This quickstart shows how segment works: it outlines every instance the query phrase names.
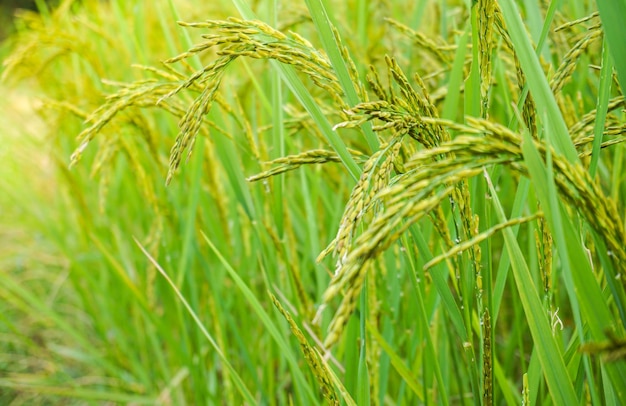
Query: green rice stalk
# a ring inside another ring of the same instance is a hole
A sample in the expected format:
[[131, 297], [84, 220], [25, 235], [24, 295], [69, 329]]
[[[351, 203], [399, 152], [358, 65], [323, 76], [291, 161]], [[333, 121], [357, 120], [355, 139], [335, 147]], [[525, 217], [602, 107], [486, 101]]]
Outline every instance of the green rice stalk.
[[269, 293], [271, 301], [287, 321], [292, 332], [300, 344], [300, 348], [309, 367], [317, 380], [323, 396], [330, 405], [339, 405], [341, 399], [334, 386], [331, 377], [331, 373], [327, 368], [326, 364], [321, 361], [321, 357], [318, 351], [310, 345], [304, 335], [291, 316], [282, 306], [278, 300], [273, 294]]
[[301, 273], [298, 265], [294, 264], [289, 261], [279, 237], [272, 227], [268, 224], [264, 223], [265, 228], [269, 235], [279, 256], [282, 260], [291, 277], [292, 282], [295, 287], [296, 295], [298, 299], [297, 303], [302, 313], [308, 318], [314, 317], [313, 304], [307, 294], [301, 277]]
[[[370, 396], [372, 405], [379, 405], [381, 380], [380, 365], [380, 360], [382, 351], [378, 342], [370, 335], [366, 334], [367, 346], [367, 359], [369, 374], [369, 380], [371, 393]], [[367, 294], [368, 302], [367, 306], [368, 312], [367, 320], [370, 320], [372, 324], [377, 324], [381, 316], [381, 302], [379, 298], [376, 282], [376, 278], [367, 278]], [[379, 274], [385, 274], [384, 265], [383, 261], [379, 261]]]
[[493, 385], [493, 351], [491, 339], [492, 335], [491, 319], [487, 308], [484, 312], [482, 319], [482, 330], [483, 344], [482, 348], [483, 354], [483, 395], [482, 397], [484, 405], [493, 405], [494, 400], [493, 395], [494, 390]]
[[530, 395], [530, 389], [528, 381], [528, 374], [524, 373], [523, 377], [522, 390], [522, 403], [521, 401], [522, 406], [531, 406]]

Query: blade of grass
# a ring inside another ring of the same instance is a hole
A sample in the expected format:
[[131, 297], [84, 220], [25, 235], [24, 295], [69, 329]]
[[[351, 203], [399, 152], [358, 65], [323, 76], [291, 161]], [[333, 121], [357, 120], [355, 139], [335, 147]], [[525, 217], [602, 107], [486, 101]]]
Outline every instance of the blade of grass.
[[[420, 313], [418, 319], [422, 321], [422, 329], [423, 329], [426, 342], [426, 347], [429, 354], [432, 365], [428, 365], [428, 367], [433, 369], [435, 377], [439, 385], [437, 392], [441, 397], [441, 404], [448, 405], [449, 401], [447, 391], [438, 361], [437, 360], [437, 353], [430, 330], [430, 321], [427, 314], [424, 299], [422, 293], [422, 288], [416, 276], [416, 267], [412, 257], [408, 255], [408, 260], [410, 263], [409, 271], [409, 276], [413, 289], [414, 294], [417, 301], [417, 307], [416, 311]], [[408, 243], [406, 234], [403, 239], [403, 243], [406, 247]]]
[[[357, 403], [360, 405], [371, 405], [370, 393], [371, 392], [367, 358], [367, 351], [366, 328], [368, 309], [368, 298], [367, 300], [368, 289], [366, 288], [362, 290], [360, 300], [360, 313], [359, 328], [360, 342], [358, 368], [357, 389]], [[367, 278], [371, 276], [366, 276], [365, 286], [367, 286]]]
[[[535, 53], [538, 56], [544, 53], [550, 53], [550, 48], [545, 46], [550, 32], [550, 28], [554, 19], [556, 13], [562, 0], [551, 1], [547, 11]], [[517, 111], [522, 111], [526, 99], [529, 91], [528, 82], [528, 77], [526, 83], [525, 83], [517, 104]], [[518, 123], [518, 115], [513, 113], [510, 127], [508, 128], [515, 129]]]
[[201, 321], [189, 304], [174, 282], [163, 269], [160, 265], [150, 254], [136, 238], [134, 238], [135, 242], [146, 257], [155, 267], [164, 278], [173, 290], [194, 321], [196, 325], [213, 348], [226, 368], [227, 368], [237, 388], [244, 399], [250, 404], [257, 404], [255, 399], [240, 376], [230, 363], [210, 333], [206, 329]]
[[[194, 251], [195, 245], [195, 230], [197, 209], [199, 201], [201, 176], [203, 172], [202, 167], [203, 160], [205, 155], [198, 152], [198, 154], [193, 154], [191, 168], [191, 177], [189, 187], [188, 199], [185, 206], [184, 219], [182, 219], [182, 250], [178, 266], [178, 271], [176, 277], [176, 283], [179, 288], [182, 288], [183, 284], [186, 279], [188, 270], [193, 266], [195, 255]], [[204, 137], [197, 137], [195, 148], [199, 151], [203, 151], [205, 143]]]
[[[579, 403], [570, 379], [560, 350], [551, 332], [551, 328], [526, 262], [512, 230], [507, 228], [503, 230], [506, 248], [511, 259], [511, 265], [519, 296], [524, 309], [534, 343], [534, 348], [537, 352], [552, 398], [556, 404], [571, 405]], [[494, 187], [486, 170], [485, 177], [491, 194], [496, 216], [500, 222], [505, 222], [507, 219]]]
[[97, 235], [92, 233], [90, 236], [93, 243], [103, 255], [114, 271], [115, 275], [119, 277], [121, 284], [126, 287], [144, 311], [149, 317], [150, 315], [148, 304], [144, 295], [139, 290], [129, 277], [125, 271], [123, 265], [119, 263], [115, 256], [106, 248], [104, 244]]
[[626, 0], [596, 0], [597, 5], [611, 56], [613, 57], [618, 76], [619, 82], [622, 89], [626, 89], [626, 32], [623, 28], [624, 18], [626, 15]]
[[[430, 270], [434, 285], [438, 292], [450, 317], [460, 339], [467, 342], [468, 334], [464, 324], [462, 314], [451, 290], [448, 279], [449, 273], [444, 264], [438, 264]], [[420, 231], [418, 227], [411, 227], [409, 230], [413, 239], [417, 245], [421, 254], [426, 258], [431, 259], [433, 258], [426, 240]]]
[[[232, 188], [239, 202], [245, 211], [250, 220], [254, 220], [258, 218], [258, 213], [247, 182], [243, 173], [239, 154], [235, 146], [232, 139], [230, 139], [220, 131], [212, 131], [211, 136], [215, 146], [217, 154], [220, 158], [228, 179], [228, 183]], [[228, 123], [223, 115], [214, 110], [209, 113], [211, 118], [217, 125], [229, 128]]]
[[[274, 71], [271, 77], [272, 121], [273, 144], [275, 153], [273, 158], [285, 157], [286, 153], [286, 143], [283, 122], [284, 117], [283, 112], [283, 90], [280, 75], [277, 71]], [[282, 238], [284, 234], [284, 218], [285, 214], [283, 200], [284, 202], [284, 196], [285, 176], [280, 176], [275, 181], [275, 189], [273, 207], [275, 221], [279, 238]], [[278, 18], [279, 4], [278, 0], [272, 0], [272, 18], [271, 22], [273, 26], [278, 26]]]
[[[334, 70], [344, 91], [349, 105], [354, 106], [361, 102], [359, 99], [355, 86], [359, 86], [353, 82], [345, 62], [342, 57], [340, 49], [334, 34], [332, 25], [327, 11], [323, 4], [322, 0], [305, 0], [318, 34], [322, 42], [324, 49], [328, 55]], [[379, 149], [379, 143], [377, 137], [373, 132], [369, 122], [362, 125], [366, 140], [372, 153]]]
[[201, 230], [201, 234], [204, 240], [218, 258], [243, 295], [246, 300], [267, 329], [268, 333], [273, 337], [290, 366], [293, 377], [298, 383], [300, 388], [302, 388], [309, 402], [318, 402], [311, 389], [310, 385], [308, 385], [300, 367], [289, 345], [276, 325], [265, 310], [256, 296], [213, 243], [205, 233]]
[[371, 323], [367, 323], [367, 327], [368, 331], [373, 337], [389, 357], [392, 365], [396, 371], [402, 378], [411, 391], [417, 396], [420, 401], [424, 401], [423, 391], [423, 387], [414, 377], [415, 373], [407, 367], [402, 359], [396, 352], [392, 344], [388, 343]]
[[536, 54], [527, 35], [521, 16], [513, 0], [501, 0], [499, 3], [512, 41], [519, 59], [522, 69], [526, 76], [529, 88], [534, 98], [538, 111], [538, 115], [546, 120], [546, 128], [551, 132], [557, 152], [563, 155], [571, 162], [578, 162], [578, 155], [569, 136], [568, 129], [548, 82], [544, 74]]
[[448, 77], [447, 87], [448, 91], [445, 98], [442, 111], [442, 118], [452, 120], [456, 120], [459, 109], [459, 102], [461, 95], [460, 89], [463, 82], [463, 71], [465, 63], [465, 58], [467, 50], [467, 43], [471, 27], [468, 23], [463, 34], [458, 37], [457, 42], [457, 47], [451, 71]]
[[108, 389], [104, 390], [92, 389], [79, 387], [73, 388], [68, 388], [56, 386], [46, 383], [42, 384], [36, 383], [22, 383], [9, 378], [0, 378], [0, 387], [15, 389], [26, 392], [32, 392], [40, 395], [51, 395], [65, 398], [80, 399], [87, 401], [94, 401], [111, 402], [141, 405], [154, 405], [157, 400], [148, 396], [136, 395], [116, 392]]
[[594, 139], [591, 160], [589, 170], [592, 178], [595, 176], [598, 163], [603, 136], [611, 89], [613, 66], [613, 62], [609, 52], [607, 38], [603, 40], [602, 57], [602, 63], [600, 75], [600, 81], [598, 97], [596, 107], [596, 119], [594, 125]]
[[[504, 294], [508, 272], [510, 265], [510, 259], [508, 251], [503, 251], [496, 275], [496, 281], [493, 290], [493, 309], [492, 309], [494, 320], [496, 320], [499, 313], [501, 304]], [[521, 178], [517, 188], [512, 210], [510, 216], [512, 218], [520, 217], [526, 205], [530, 183], [527, 178]], [[510, 228], [516, 238], [519, 229], [519, 225], [516, 225]]]
[[[605, 339], [605, 330], [611, 328], [614, 324], [615, 320], [611, 313], [586, 255], [586, 249], [578, 237], [581, 233], [580, 229], [574, 225], [569, 215], [563, 206], [558, 200], [551, 163], [552, 160], [549, 147], [545, 166], [528, 133], [524, 131], [524, 141], [522, 145], [522, 149], [532, 181], [554, 239], [562, 265], [564, 279], [581, 343], [585, 343], [584, 334], [585, 330], [584, 325], [588, 326], [592, 337], [596, 340], [600, 341]], [[616, 363], [607, 365], [607, 370], [616, 388], [616, 393], [619, 398], [626, 399], [626, 368]], [[585, 362], [588, 376], [591, 380], [593, 375], [587, 360]], [[545, 140], [549, 146], [550, 136], [546, 136]]]
[[6, 277], [2, 279], [2, 287], [0, 290], [0, 294], [5, 302], [13, 304], [16, 308], [35, 314], [38, 318], [56, 326], [60, 332], [67, 335], [70, 340], [74, 340], [78, 348], [74, 347], [75, 352], [81, 352], [83, 356], [87, 359], [115, 376], [119, 376], [121, 373], [118, 366], [108, 360], [99, 349], [95, 348], [83, 331], [78, 329], [71, 323], [41, 298], [16, 281], [11, 277]]
[[[300, 185], [304, 199], [304, 204], [306, 216], [306, 229], [309, 252], [308, 258], [312, 264], [316, 263], [315, 259], [321, 250], [318, 237], [320, 234], [320, 222], [313, 204], [317, 199], [317, 189], [311, 186], [318, 180], [315, 176], [309, 181], [309, 175], [302, 170], [299, 177], [300, 179]], [[326, 281], [328, 277], [325, 277], [326, 272], [320, 266], [315, 265], [315, 271], [318, 281]], [[317, 287], [317, 298], [322, 297], [324, 289], [324, 283], [319, 283]]]

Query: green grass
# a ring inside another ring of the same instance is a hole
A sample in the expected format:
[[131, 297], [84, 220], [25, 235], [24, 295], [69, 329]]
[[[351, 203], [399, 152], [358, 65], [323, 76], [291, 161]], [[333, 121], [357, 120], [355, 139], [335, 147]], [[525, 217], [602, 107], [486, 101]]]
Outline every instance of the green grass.
[[50, 10], [40, 1], [40, 14], [21, 13], [14, 33], [2, 44], [0, 165], [0, 404], [172, 404], [357, 405], [625, 404], [626, 249], [625, 116], [623, 42], [613, 20], [624, 7], [624, 0], [584, 1], [453, 1], [405, 3], [307, 1], [286, 6], [274, 1], [249, 3], [244, 0], [205, 5], [183, 0], [65, 2]]

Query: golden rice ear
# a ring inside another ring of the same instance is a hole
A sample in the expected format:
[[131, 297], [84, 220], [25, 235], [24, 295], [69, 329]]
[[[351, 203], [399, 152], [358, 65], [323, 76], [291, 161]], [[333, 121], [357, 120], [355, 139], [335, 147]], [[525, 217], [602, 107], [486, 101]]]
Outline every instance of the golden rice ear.
[[479, 53], [480, 88], [481, 98], [481, 117], [487, 118], [489, 107], [489, 92], [491, 88], [492, 72], [492, 53], [494, 46], [493, 34], [495, 22], [495, 14], [497, 5], [495, 0], [478, 0], [478, 29], [479, 33], [478, 37]]
[[[458, 240], [449, 246], [447, 251], [428, 265], [450, 258], [456, 258], [458, 253], [468, 250], [476, 276], [481, 268], [481, 252], [478, 244], [502, 229], [533, 220], [541, 216], [540, 212], [530, 216], [511, 220], [479, 233], [477, 216], [471, 213], [467, 181], [492, 165], [504, 165], [524, 175], [527, 171], [521, 148], [522, 135], [502, 125], [484, 119], [468, 118], [466, 127], [430, 117], [421, 121], [434, 126], [447, 126], [461, 132], [452, 140], [433, 148], [420, 150], [405, 162], [406, 173], [387, 181], [373, 194], [366, 197], [367, 204], [385, 208], [375, 212], [370, 221], [361, 221], [365, 231], [353, 237], [354, 226], [343, 222], [334, 243], [338, 250], [339, 258], [335, 274], [323, 297], [324, 306], [341, 294], [343, 298], [330, 324], [325, 344], [330, 347], [340, 340], [344, 328], [356, 305], [366, 274], [372, 263], [387, 249], [413, 224], [430, 214], [440, 228], [447, 229], [445, 222], [436, 221], [443, 199], [449, 199], [456, 204], [462, 221], [462, 234], [457, 234]], [[612, 257], [626, 260], [626, 249], [618, 241], [626, 241], [624, 230], [609, 220], [618, 216], [614, 202], [603, 194], [581, 165], [572, 164], [563, 157], [551, 151], [555, 172], [556, 183], [560, 193], [571, 207], [587, 219], [592, 227], [602, 234]], [[363, 209], [360, 198], [348, 204], [344, 218], [351, 222]], [[533, 140], [538, 151], [545, 154], [547, 149], [543, 143]], [[551, 265], [551, 255], [545, 252], [542, 262], [544, 267]], [[363, 183], [356, 183], [354, 196], [362, 196]], [[371, 167], [366, 164], [363, 179], [370, 179]], [[549, 237], [542, 236], [547, 245], [542, 251], [549, 250]], [[381, 117], [374, 111], [368, 111], [368, 117]], [[549, 274], [549, 268], [545, 268], [546, 278]], [[370, 159], [377, 160], [379, 156], [375, 155]], [[361, 109], [372, 104], [363, 104]], [[381, 104], [386, 110], [390, 106]], [[479, 290], [482, 283], [478, 281]]]
[[261, 180], [297, 169], [304, 165], [321, 164], [332, 162], [341, 162], [341, 160], [335, 152], [321, 149], [316, 149], [297, 154], [275, 159], [266, 163], [268, 165], [274, 165], [274, 167], [270, 169], [249, 177], [246, 179], [250, 182], [255, 182]]
[[602, 38], [603, 32], [600, 25], [595, 26], [590, 28], [587, 34], [573, 46], [573, 48], [565, 55], [554, 76], [550, 82], [550, 86], [554, 94], [558, 94], [569, 79], [570, 79], [580, 57], [592, 44]]
[[[182, 292], [198, 299], [191, 302], [209, 331], [222, 338], [220, 345], [229, 356], [258, 401], [271, 403], [273, 395], [297, 398], [322, 386], [321, 367], [310, 364], [312, 373], [286, 369], [280, 346], [263, 335], [264, 327], [233, 297], [232, 280], [224, 279], [212, 255], [193, 241], [200, 228], [215, 228], [216, 242], [248, 278], [245, 282], [262, 300], [267, 286], [279, 285], [300, 314], [292, 322], [274, 298], [272, 300], [286, 318], [295, 337], [304, 334], [302, 367], [306, 357], [324, 364], [324, 353], [314, 339], [322, 335], [307, 332], [313, 301], [324, 301], [332, 319], [326, 344], [338, 343], [333, 351], [346, 365], [354, 362], [355, 347], [369, 362], [373, 352], [367, 325], [384, 320], [378, 327], [401, 353], [401, 363], [406, 362], [423, 389], [409, 395], [409, 402], [440, 403], [445, 389], [456, 401], [477, 387], [488, 404], [495, 367], [502, 367], [499, 381], [520, 384], [494, 390], [509, 401], [521, 389], [519, 362], [523, 365], [531, 340], [521, 340], [519, 349], [508, 347], [504, 353], [519, 352], [521, 358], [498, 364], [502, 354], [495, 345], [508, 328], [523, 336], [528, 331], [522, 317], [508, 324], [510, 312], [521, 315], [517, 292], [507, 292], [512, 278], [506, 280], [502, 312], [499, 321], [486, 296], [479, 297], [497, 275], [479, 267], [486, 264], [492, 267], [504, 255], [498, 233], [519, 224], [518, 240], [528, 258], [539, 295], [552, 293], [563, 304], [572, 299], [557, 284], [565, 273], [558, 272], [559, 258], [552, 258], [551, 235], [542, 217], [542, 209], [533, 203], [533, 185], [529, 189], [530, 203], [510, 219], [499, 221], [490, 216], [492, 196], [484, 196], [483, 178], [471, 178], [482, 169], [496, 172], [505, 210], [510, 208], [516, 183], [526, 170], [515, 142], [520, 142], [511, 103], [518, 103], [520, 125], [526, 126], [538, 141], [544, 128], [530, 94], [520, 106], [524, 89], [528, 83], [493, 0], [476, 0], [473, 12], [477, 19], [464, 25], [472, 2], [414, 2], [403, 6], [394, 2], [341, 2], [334, 3], [358, 15], [336, 13], [331, 17], [344, 32], [333, 30], [325, 36], [333, 37], [361, 103], [345, 105], [345, 77], [339, 88], [323, 51], [313, 48], [319, 39], [308, 13], [297, 28], [312, 41], [286, 30], [277, 31], [258, 22], [233, 19], [214, 23], [182, 24], [185, 28], [165, 29], [173, 24], [160, 12], [152, 13], [147, 7], [133, 27], [131, 8], [142, 9], [138, 2], [76, 2], [71, 0], [60, 2], [75, 8], [99, 9], [102, 4], [118, 9], [94, 17], [76, 15], [78, 24], [103, 22], [85, 39], [62, 36], [72, 31], [68, 19], [54, 23], [61, 53], [71, 52], [68, 69], [51, 63], [57, 82], [48, 86], [63, 86], [70, 74], [88, 74], [92, 79], [110, 74], [118, 80], [152, 79], [128, 84], [98, 82], [75, 95], [75, 115], [89, 120], [82, 128], [89, 127], [113, 114], [94, 134], [83, 134], [74, 164], [83, 152], [82, 162], [94, 160], [91, 168], [75, 167], [68, 177], [77, 199], [85, 197], [86, 210], [63, 213], [55, 231], [61, 239], [76, 232], [80, 244], [68, 244], [63, 251], [68, 257], [78, 253], [80, 262], [53, 268], [72, 268], [68, 285], [89, 300], [92, 291], [96, 296], [80, 309], [81, 298], [38, 268], [33, 274], [28, 269], [17, 269], [16, 288], [0, 287], [1, 296], [11, 302], [6, 315], [20, 314], [20, 302], [26, 302], [18, 283], [43, 274], [45, 283], [60, 289], [45, 298], [50, 305], [63, 304], [59, 315], [66, 316], [76, 307], [82, 315], [69, 321], [80, 337], [82, 326], [87, 325], [81, 358], [69, 360], [69, 376], [55, 361], [76, 353], [61, 333], [52, 337], [66, 349], [41, 362], [30, 352], [28, 358], [16, 359], [29, 373], [43, 367], [36, 378], [72, 377], [75, 372], [96, 377], [74, 385], [75, 393], [90, 397], [90, 388], [151, 396], [163, 387], [180, 392], [162, 403], [201, 398], [209, 386], [216, 402], [232, 377], [194, 333], [195, 326], [169, 313], [177, 312], [153, 268], [145, 269], [145, 258], [138, 259], [124, 248], [124, 238], [140, 232], [142, 240], [154, 240], [160, 255], [153, 256], [172, 264]], [[609, 240], [605, 249], [602, 238], [587, 245], [595, 260], [603, 253], [610, 259], [596, 265], [590, 279], [608, 294], [621, 288], [619, 278], [605, 278], [609, 262], [623, 257], [615, 243], [623, 245], [622, 211], [619, 201], [613, 211], [604, 194], [623, 195], [619, 176], [623, 147], [601, 153], [601, 173], [596, 179], [569, 167], [554, 153], [554, 173], [558, 197], [563, 197], [567, 213], [591, 224], [576, 229], [582, 239], [597, 228]], [[582, 115], [594, 107], [598, 78], [598, 40], [584, 42], [598, 20], [589, 20], [590, 31], [564, 23], [558, 14], [552, 27], [546, 27], [545, 55], [557, 63], [545, 76], [559, 82], [556, 96], [571, 135], [582, 156], [590, 154], [595, 114]], [[303, 86], [347, 145], [366, 150], [361, 128], [375, 128], [381, 150], [375, 148], [367, 156], [350, 152], [364, 174], [351, 180], [339, 165], [320, 165], [341, 161], [278, 74], [255, 75], [267, 68], [275, 69], [265, 61], [252, 61], [243, 72], [240, 57], [278, 60], [297, 67]], [[139, 60], [153, 61], [156, 41], [160, 51], [186, 43], [181, 33], [194, 30], [198, 45], [183, 45], [187, 51], [156, 68], [141, 67], [137, 74], [120, 70], [102, 71], [77, 51], [84, 44], [109, 35], [118, 42], [119, 55], [99, 43], [97, 46], [111, 67], [135, 46]], [[220, 131], [220, 140], [240, 156], [249, 180], [267, 180], [267, 176], [287, 175], [254, 185], [232, 184], [233, 173], [242, 181], [237, 163], [216, 155], [225, 150], [214, 145], [210, 135]], [[382, 369], [383, 378], [378, 386], [374, 378], [371, 387], [388, 388], [390, 392], [374, 396], [381, 403], [410, 390], [393, 369], [397, 364]], [[421, 272], [418, 288], [428, 303], [428, 324], [413, 330], [416, 299], [408, 278]], [[467, 328], [471, 350], [460, 355], [448, 311], [465, 304], [459, 324]], [[625, 140], [622, 111], [607, 118], [602, 147]], [[161, 184], [162, 168], [169, 168], [169, 183], [193, 149], [196, 164], [186, 170], [180, 184], [165, 191]], [[491, 122], [465, 120], [464, 91], [478, 92], [481, 117]], [[144, 336], [149, 346], [140, 346], [141, 355], [124, 353], [133, 349], [121, 340], [131, 338], [132, 331], [155, 333]], [[362, 330], [345, 328], [345, 323], [361, 304], [356, 299], [367, 288], [367, 307], [358, 314]], [[594, 386], [614, 393], [598, 361], [584, 371], [591, 382], [595, 376], [607, 385]], [[539, 8], [524, 10], [535, 36], [547, 0], [538, 0]], [[376, 72], [367, 91], [358, 79], [364, 66], [374, 64], [381, 77]], [[256, 210], [253, 220], [233, 218], [242, 212], [241, 190]], [[198, 2], [180, 2], [184, 10], [202, 18], [211, 17]], [[317, 247], [334, 238], [325, 253], [328, 257], [320, 267], [311, 263]], [[608, 321], [618, 320], [620, 306], [618, 294], [608, 298]], [[459, 385], [446, 383], [455, 371], [449, 365], [465, 364]], [[174, 36], [145, 44], [160, 21], [163, 33]], [[56, 51], [40, 36], [39, 48], [29, 49], [47, 56]], [[571, 14], [589, 8], [573, 1], [558, 10]], [[450, 288], [452, 301], [442, 304], [434, 288]], [[428, 361], [442, 362], [444, 379], [439, 383]], [[276, 10], [275, 26], [283, 26], [291, 7]], [[371, 313], [371, 301], [379, 298], [386, 307], [379, 316]], [[435, 353], [429, 355], [422, 344], [431, 332], [435, 341]], [[82, 111], [95, 103], [107, 106], [91, 118]], [[592, 383], [575, 386], [581, 399], [595, 389]], [[116, 221], [115, 204], [122, 204], [124, 218], [107, 228], [109, 218]], [[385, 14], [397, 16], [403, 23], [379, 24]], [[8, 192], [20, 193], [19, 180], [1, 179], [0, 184], [18, 186]], [[440, 271], [447, 279], [437, 287], [429, 277]], [[471, 45], [458, 48], [454, 43], [477, 33]], [[62, 158], [67, 159], [66, 146], [73, 142], [63, 138], [63, 147], [54, 151]], [[38, 320], [32, 326], [47, 329], [54, 317]], [[376, 29], [387, 30], [374, 45], [368, 43]], [[453, 272], [466, 272], [461, 279], [469, 289], [462, 291]], [[471, 62], [480, 74], [464, 82]], [[422, 271], [438, 258], [441, 263], [430, 275]], [[418, 334], [408, 337], [412, 352], [402, 334], [405, 326]], [[538, 156], [548, 156], [549, 148], [537, 141]], [[78, 121], [63, 128], [65, 135], [77, 132]], [[531, 383], [544, 387], [544, 376], [530, 376]], [[532, 395], [547, 403], [551, 390]], [[335, 382], [332, 402], [341, 398], [341, 389]], [[576, 334], [581, 325], [563, 332], [564, 339]], [[105, 232], [93, 228], [88, 233], [77, 234], [97, 222]], [[211, 122], [210, 116], [229, 116], [220, 124]], [[15, 389], [18, 396], [28, 395], [32, 388]], [[90, 185], [99, 182], [98, 202]], [[89, 238], [96, 237], [103, 248], [94, 248]], [[116, 288], [120, 293], [106, 291], [107, 286], [121, 282]], [[329, 285], [323, 285], [335, 267], [337, 271]], [[565, 322], [575, 310], [563, 308]], [[37, 381], [27, 376], [15, 376], [25, 383]], [[80, 179], [90, 170], [98, 179]], [[409, 282], [393, 291], [388, 286], [400, 282]], [[492, 124], [504, 122], [511, 134]], [[162, 133], [155, 143], [147, 132]], [[456, 123], [439, 119], [448, 103], [446, 117]], [[154, 351], [156, 363], [143, 363]], [[573, 59], [557, 70], [565, 55]], [[100, 98], [102, 91], [114, 93], [110, 99]], [[156, 118], [146, 106], [160, 109]], [[92, 264], [105, 272], [89, 272]], [[109, 332], [107, 318], [117, 325]], [[356, 348], [353, 334], [362, 335]], [[221, 314], [226, 308], [240, 314]], [[251, 341], [253, 351], [242, 352]], [[26, 314], [26, 319], [37, 319], [37, 314]], [[573, 80], [566, 76], [574, 65]], [[386, 303], [394, 300], [395, 313]], [[101, 306], [102, 314], [89, 312]], [[614, 86], [609, 97], [620, 93]], [[396, 279], [396, 273], [403, 272], [404, 279]], [[45, 291], [44, 283], [32, 285]], [[333, 378], [329, 367], [326, 383]], [[236, 395], [225, 402], [235, 404]], [[97, 345], [118, 342], [120, 346]]]
[[[87, 120], [92, 124], [79, 134], [80, 145], [71, 157], [71, 165], [76, 164], [91, 140], [121, 112], [133, 107], [158, 106], [180, 117], [180, 131], [171, 149], [166, 185], [170, 183], [184, 156], [191, 153], [197, 135], [207, 123], [205, 118], [215, 102], [220, 103], [219, 89], [226, 68], [239, 57], [248, 57], [258, 59], [272, 59], [292, 66], [325, 92], [338, 106], [340, 112], [348, 108], [343, 99], [343, 91], [329, 62], [322, 52], [312, 47], [310, 43], [295, 33], [287, 35], [262, 22], [232, 19], [217, 21], [210, 20], [200, 23], [179, 23], [184, 27], [209, 30], [213, 33], [203, 35], [204, 40], [187, 51], [165, 61], [165, 70], [142, 68], [158, 76], [160, 80], [148, 80], [127, 84], [117, 84], [122, 90], [108, 97], [106, 103], [90, 115]], [[188, 74], [184, 74], [173, 68], [172, 64], [180, 64], [186, 72], [191, 68], [187, 60], [211, 49], [217, 49], [218, 57], [212, 62]], [[187, 89], [198, 94], [188, 107], [183, 107], [174, 96]], [[256, 142], [246, 130], [252, 151], [260, 158]], [[353, 75], [356, 71], [353, 62], [350, 69]]]

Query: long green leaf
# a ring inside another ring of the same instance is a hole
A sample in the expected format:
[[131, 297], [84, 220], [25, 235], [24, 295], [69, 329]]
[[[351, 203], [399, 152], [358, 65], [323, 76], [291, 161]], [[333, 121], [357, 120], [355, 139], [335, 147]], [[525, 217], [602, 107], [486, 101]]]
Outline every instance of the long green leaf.
[[368, 331], [390, 358], [391, 362], [397, 373], [403, 377], [404, 381], [411, 390], [422, 402], [424, 400], [423, 393], [423, 388], [421, 384], [415, 380], [414, 374], [404, 363], [391, 344], [389, 344], [372, 324], [368, 323], [367, 324]]
[[611, 89], [613, 66], [613, 62], [610, 56], [608, 48], [608, 42], [606, 38], [603, 40], [602, 63], [600, 78], [600, 87], [596, 107], [596, 119], [594, 125], [594, 138], [592, 154], [590, 165], [590, 173], [593, 178], [597, 168], [603, 136]]
[[[547, 317], [547, 313], [541, 304], [540, 298], [524, 257], [512, 230], [508, 228], [503, 230], [506, 248], [511, 260], [511, 265], [519, 296], [524, 309], [533, 340], [535, 349], [538, 355], [550, 393], [555, 403], [561, 405], [575, 405], [579, 403], [561, 353], [557, 344]], [[485, 172], [496, 215], [500, 222], [508, 221], [495, 189], [487, 173]]]
[[[588, 258], [585, 254], [586, 250], [579, 238], [580, 230], [573, 223], [569, 214], [558, 199], [551, 164], [551, 156], [549, 152], [546, 158], [550, 169], [546, 168], [527, 131], [524, 136], [522, 149], [532, 181], [554, 239], [562, 264], [564, 281], [568, 292], [572, 310], [582, 342], [585, 327], [588, 326], [592, 336], [596, 340], [605, 340], [605, 330], [614, 327], [615, 319], [609, 309]], [[609, 364], [607, 368], [608, 373], [617, 389], [616, 395], [622, 399], [626, 399], [626, 368], [619, 364]]]
[[218, 355], [220, 359], [231, 375], [232, 378], [240, 393], [249, 404], [256, 404], [256, 401], [254, 397], [246, 386], [243, 380], [231, 364], [211, 334], [209, 333], [196, 313], [189, 304], [174, 282], [163, 269], [160, 265], [141, 244], [136, 238], [135, 242], [143, 253], [164, 278], [173, 290], [196, 324], [204, 336], [211, 345]]
[[217, 257], [242, 293], [244, 297], [276, 342], [290, 366], [294, 379], [300, 383], [300, 387], [304, 389], [308, 400], [316, 403], [317, 399], [311, 390], [311, 386], [306, 384], [306, 380], [295, 356], [290, 349], [291, 348], [278, 328], [255, 295], [238, 273], [234, 269], [205, 233], [201, 232], [202, 237]]
[[[322, 42], [324, 49], [327, 53], [348, 101], [349, 105], [353, 106], [361, 102], [358, 97], [356, 89], [345, 62], [342, 57], [341, 52], [333, 31], [333, 27], [329, 18], [328, 13], [321, 0], [305, 0], [316, 28], [316, 30]], [[366, 140], [372, 152], [379, 150], [379, 143], [377, 137], [373, 132], [370, 123], [365, 123], [362, 128], [365, 134]]]
[[499, 3], [521, 66], [527, 78], [528, 85], [533, 96], [540, 116], [546, 118], [547, 130], [551, 132], [555, 147], [559, 153], [565, 156], [571, 162], [578, 161], [578, 155], [569, 136], [568, 129], [550, 87], [547, 79], [544, 74], [535, 51], [527, 34], [520, 14], [514, 0], [501, 0]]
[[606, 39], [609, 45], [610, 53], [614, 60], [621, 88], [626, 90], [626, 30], [624, 30], [624, 20], [626, 17], [626, 0], [596, 0]]

